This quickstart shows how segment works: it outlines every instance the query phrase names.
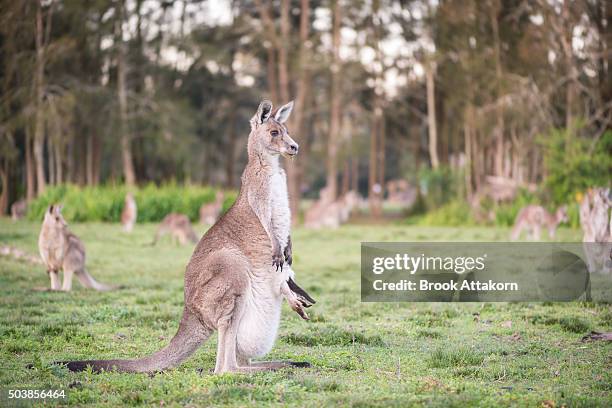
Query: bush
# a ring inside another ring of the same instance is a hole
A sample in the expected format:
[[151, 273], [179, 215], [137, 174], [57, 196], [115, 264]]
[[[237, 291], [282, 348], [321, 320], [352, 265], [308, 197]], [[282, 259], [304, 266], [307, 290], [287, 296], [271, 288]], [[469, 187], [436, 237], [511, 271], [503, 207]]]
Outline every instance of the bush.
[[[44, 211], [52, 204], [59, 203], [64, 205], [63, 214], [68, 221], [79, 222], [99, 221], [104, 222], [119, 222], [127, 190], [126, 186], [117, 186], [113, 185], [101, 186], [80, 187], [73, 185], [63, 185], [48, 188], [44, 194], [40, 196], [29, 205], [28, 212], [28, 219], [39, 221], [43, 218]], [[138, 222], [157, 222], [170, 212], [176, 212], [185, 214], [193, 221], [197, 221], [199, 217], [199, 209], [202, 204], [214, 201], [216, 192], [213, 188], [197, 186], [181, 186], [174, 184], [159, 186], [151, 184], [133, 190], [138, 209]], [[223, 207], [224, 211], [228, 209], [236, 198], [236, 193], [226, 193]]]
[[420, 225], [433, 226], [462, 226], [475, 225], [476, 223], [473, 217], [470, 206], [466, 201], [454, 200], [436, 209], [427, 212], [419, 222]]
[[454, 172], [448, 167], [442, 166], [437, 169], [423, 168], [419, 171], [419, 178], [421, 190], [427, 209], [430, 210], [440, 207], [458, 196], [459, 192], [457, 186], [463, 186], [462, 175], [458, 172]]
[[544, 159], [547, 172], [545, 183], [551, 191], [554, 202], [558, 204], [565, 204], [573, 201], [577, 193], [581, 193], [591, 187], [607, 187], [611, 184], [612, 164], [612, 131], [605, 132], [595, 144], [592, 138], [586, 138], [579, 135], [577, 131], [562, 129], [551, 131], [549, 135], [541, 140], [544, 148]]

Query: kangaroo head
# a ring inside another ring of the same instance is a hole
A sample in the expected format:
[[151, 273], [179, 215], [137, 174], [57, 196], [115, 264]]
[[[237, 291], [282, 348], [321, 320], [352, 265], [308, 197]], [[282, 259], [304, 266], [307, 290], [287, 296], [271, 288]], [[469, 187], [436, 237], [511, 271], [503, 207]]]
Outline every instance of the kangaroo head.
[[251, 131], [248, 142], [249, 154], [263, 155], [265, 157], [272, 157], [280, 155], [287, 157], [294, 157], [298, 152], [298, 145], [289, 135], [288, 129], [285, 124], [291, 113], [293, 106], [293, 101], [282, 106], [273, 112], [273, 107], [271, 101], [265, 100], [260, 103], [257, 111], [250, 121], [251, 127]]
[[557, 209], [556, 213], [556, 217], [557, 219], [560, 223], [564, 223], [568, 222], [568, 215], [567, 206], [565, 205]]
[[43, 224], [44, 225], [51, 228], [63, 228], [67, 226], [67, 224], [61, 212], [63, 206], [56, 204], [50, 206], [45, 213]]

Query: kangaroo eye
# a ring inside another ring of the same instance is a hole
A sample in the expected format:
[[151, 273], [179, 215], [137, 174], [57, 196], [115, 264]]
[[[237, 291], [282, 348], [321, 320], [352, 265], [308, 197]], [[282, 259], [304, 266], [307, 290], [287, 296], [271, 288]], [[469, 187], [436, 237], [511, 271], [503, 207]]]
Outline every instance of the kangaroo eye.
[[271, 134], [273, 137], [277, 137], [279, 134], [280, 133], [276, 130], [272, 130], [271, 133]]

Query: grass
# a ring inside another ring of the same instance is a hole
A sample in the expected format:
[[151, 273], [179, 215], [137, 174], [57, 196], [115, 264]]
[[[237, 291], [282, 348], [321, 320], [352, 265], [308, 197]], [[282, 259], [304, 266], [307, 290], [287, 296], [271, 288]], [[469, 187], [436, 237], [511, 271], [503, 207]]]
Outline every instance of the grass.
[[[193, 249], [163, 241], [155, 248], [148, 246], [154, 232], [154, 225], [138, 225], [133, 235], [123, 234], [117, 224], [74, 224], [70, 227], [86, 242], [89, 270], [98, 280], [123, 284], [126, 288], [117, 292], [100, 293], [82, 289], [76, 281], [72, 293], [33, 292], [32, 287], [49, 285], [43, 268], [0, 257], [0, 406], [7, 406], [7, 389], [66, 389], [67, 400], [47, 400], [47, 404], [116, 406], [120, 405], [211, 406], [442, 406], [610, 406], [612, 402], [612, 344], [601, 342], [581, 343], [580, 338], [591, 330], [612, 331], [612, 306], [604, 304], [582, 303], [471, 303], [459, 304], [425, 303], [360, 303], [360, 241], [444, 241], [505, 240], [509, 230], [486, 228], [445, 228], [398, 226], [347, 226], [335, 231], [311, 231], [299, 229], [294, 233], [294, 265], [299, 281], [319, 302], [310, 310], [312, 321], [304, 322], [284, 304], [279, 337], [269, 358], [311, 361], [313, 368], [284, 370], [252, 375], [211, 375], [215, 359], [216, 335], [211, 338], [194, 356], [176, 369], [156, 375], [109, 373], [72, 373], [49, 364], [53, 360], [95, 358], [130, 358], [153, 352], [166, 344], [176, 331], [183, 301], [183, 271]], [[10, 244], [36, 254], [38, 224], [0, 220], [0, 244]], [[577, 231], [560, 230], [561, 240], [579, 240]]]

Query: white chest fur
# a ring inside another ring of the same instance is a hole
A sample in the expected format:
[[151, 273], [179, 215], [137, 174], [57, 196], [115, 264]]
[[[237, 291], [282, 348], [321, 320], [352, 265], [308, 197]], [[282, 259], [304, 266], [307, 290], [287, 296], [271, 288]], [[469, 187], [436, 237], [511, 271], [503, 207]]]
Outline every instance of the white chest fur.
[[270, 183], [269, 188], [270, 194], [270, 198], [272, 234], [276, 237], [283, 250], [287, 244], [288, 238], [290, 234], [291, 218], [287, 188], [287, 183], [285, 173], [279, 166], [270, 178]]
[[[280, 291], [281, 283], [286, 281], [291, 269], [287, 267], [282, 271], [278, 271], [271, 265], [265, 270], [252, 271], [251, 286], [246, 296], [247, 305], [239, 326], [237, 338], [237, 344], [239, 355], [246, 358], [259, 357], [265, 355], [271, 350], [277, 335], [280, 319], [282, 295]], [[270, 234], [280, 245], [282, 251], [286, 247], [290, 233], [291, 220], [285, 172], [278, 165], [278, 161], [272, 161], [272, 170], [269, 177], [267, 188], [263, 189], [266, 193], [259, 196], [255, 193], [249, 196], [249, 202]], [[260, 205], [262, 198], [267, 205]]]
[[252, 279], [251, 287], [246, 296], [246, 308], [238, 329], [237, 340], [238, 353], [245, 358], [261, 357], [265, 355], [272, 349], [277, 335], [280, 319], [282, 296], [280, 290], [281, 282], [287, 281], [290, 268], [285, 268], [282, 272], [274, 270], [272, 274], [268, 271], [263, 272], [260, 279]]

